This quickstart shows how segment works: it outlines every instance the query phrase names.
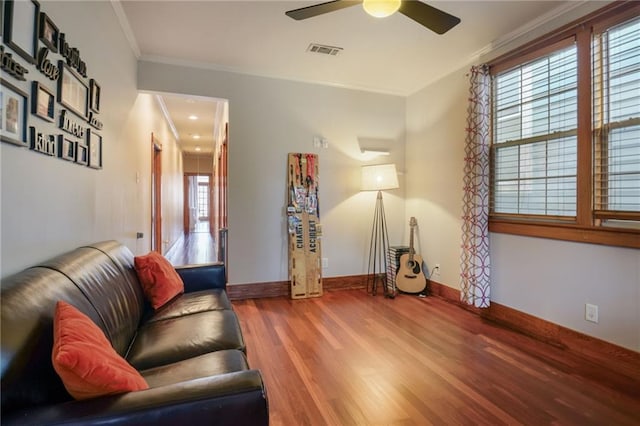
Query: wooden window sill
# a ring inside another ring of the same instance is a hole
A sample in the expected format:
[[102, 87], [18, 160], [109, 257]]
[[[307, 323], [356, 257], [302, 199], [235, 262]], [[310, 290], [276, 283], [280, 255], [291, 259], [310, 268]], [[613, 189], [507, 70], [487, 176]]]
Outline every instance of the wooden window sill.
[[491, 219], [489, 223], [489, 231], [491, 232], [568, 241], [632, 248], [640, 248], [640, 230], [621, 228], [589, 227], [582, 227], [577, 225], [573, 225], [549, 223], [526, 223], [502, 220], [498, 219]]

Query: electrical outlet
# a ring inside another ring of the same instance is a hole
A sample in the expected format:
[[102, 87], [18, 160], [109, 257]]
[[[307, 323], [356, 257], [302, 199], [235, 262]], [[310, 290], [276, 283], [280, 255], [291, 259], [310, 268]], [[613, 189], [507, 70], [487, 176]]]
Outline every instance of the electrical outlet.
[[598, 323], [598, 306], [596, 305], [591, 304], [587, 303], [585, 306], [585, 320], [590, 322], [597, 323]]
[[434, 267], [433, 271], [434, 275], [440, 276], [441, 271], [440, 268], [440, 264], [435, 264]]
[[324, 269], [328, 268], [328, 258], [322, 258], [322, 268]]

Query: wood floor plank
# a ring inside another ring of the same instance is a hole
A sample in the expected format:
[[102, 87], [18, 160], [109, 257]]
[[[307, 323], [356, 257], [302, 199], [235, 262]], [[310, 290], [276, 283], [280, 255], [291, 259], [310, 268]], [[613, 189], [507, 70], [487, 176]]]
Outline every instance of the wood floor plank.
[[361, 289], [327, 292], [320, 298], [297, 300], [278, 298], [233, 301], [247, 341], [249, 365], [262, 371], [268, 392], [272, 425], [510, 425], [518, 424], [529, 425], [561, 424], [576, 425], [638, 425], [640, 421], [640, 366], [632, 366], [628, 375], [609, 369], [605, 358], [595, 365], [593, 360], [500, 327], [455, 305], [434, 297], [420, 298], [401, 294], [395, 299], [371, 296]]

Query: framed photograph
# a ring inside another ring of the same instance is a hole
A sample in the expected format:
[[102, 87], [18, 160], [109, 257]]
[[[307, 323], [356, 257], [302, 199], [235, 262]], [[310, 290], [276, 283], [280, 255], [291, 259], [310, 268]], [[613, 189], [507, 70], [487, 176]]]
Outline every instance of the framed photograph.
[[54, 109], [55, 101], [54, 94], [47, 88], [37, 81], [33, 81], [32, 86], [32, 114], [33, 114], [47, 121], [52, 122], [54, 121]]
[[49, 17], [46, 13], [40, 11], [39, 18], [39, 25], [38, 23], [39, 30], [38, 34], [40, 40], [51, 52], [58, 53], [59, 32], [58, 28]]
[[76, 153], [75, 162], [78, 164], [83, 165], [87, 165], [88, 163], [88, 148], [86, 144], [80, 142], [76, 142]]
[[27, 93], [12, 85], [3, 79], [0, 79], [0, 140], [6, 142], [21, 146], [28, 146], [27, 135]]
[[3, 40], [6, 45], [30, 63], [36, 63], [38, 25], [40, 4], [34, 0], [4, 0], [4, 25]]
[[88, 113], [87, 109], [89, 90], [87, 86], [79, 75], [63, 61], [60, 59], [59, 64], [60, 76], [58, 82], [58, 102], [66, 107], [84, 120], [86, 120]]
[[96, 80], [92, 79], [90, 81], [90, 110], [96, 113], [100, 113], [100, 107], [101, 89]]
[[87, 134], [87, 143], [89, 151], [88, 156], [88, 166], [95, 169], [102, 169], [102, 136], [88, 129]]
[[64, 135], [58, 135], [58, 153], [59, 157], [65, 160], [70, 161], [76, 161], [76, 149], [78, 142], [68, 138]]

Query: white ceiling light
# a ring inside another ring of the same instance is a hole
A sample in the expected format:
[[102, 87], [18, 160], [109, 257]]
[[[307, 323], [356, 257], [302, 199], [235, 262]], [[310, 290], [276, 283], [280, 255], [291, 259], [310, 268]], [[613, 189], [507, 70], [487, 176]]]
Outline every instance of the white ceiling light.
[[199, 117], [195, 115], [191, 115], [187, 118], [190, 120], [197, 120], [198, 118]]
[[387, 150], [380, 149], [376, 149], [362, 148], [361, 150], [362, 154], [372, 155], [379, 156], [389, 156], [390, 152]]
[[201, 147], [200, 146], [196, 146], [195, 149], [195, 151], [199, 152], [201, 151]]
[[363, 6], [364, 10], [370, 15], [378, 18], [382, 18], [387, 17], [391, 15], [396, 12], [400, 8], [401, 0], [363, 0]]
[[196, 140], [201, 138], [202, 137], [198, 134], [194, 134], [192, 137], [193, 139], [197, 139]]

